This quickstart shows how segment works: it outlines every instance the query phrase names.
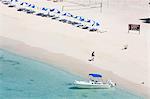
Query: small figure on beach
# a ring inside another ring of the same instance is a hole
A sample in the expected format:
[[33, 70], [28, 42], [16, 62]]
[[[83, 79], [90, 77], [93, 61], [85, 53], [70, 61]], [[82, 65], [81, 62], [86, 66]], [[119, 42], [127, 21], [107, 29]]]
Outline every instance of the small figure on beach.
[[127, 50], [128, 46], [127, 44], [123, 46], [122, 50]]
[[141, 82], [141, 84], [144, 84], [144, 82]]
[[95, 54], [94, 50], [91, 55], [91, 59], [87, 60], [90, 61], [94, 61]]

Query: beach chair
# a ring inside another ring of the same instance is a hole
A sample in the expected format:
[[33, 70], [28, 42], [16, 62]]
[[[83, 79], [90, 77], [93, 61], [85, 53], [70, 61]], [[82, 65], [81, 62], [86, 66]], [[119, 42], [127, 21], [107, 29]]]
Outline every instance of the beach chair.
[[2, 3], [6, 5], [10, 4], [12, 2], [5, 0], [3, 0]]
[[40, 16], [44, 15], [42, 14], [44, 13], [38, 13], [35, 15]]
[[73, 22], [69, 20], [67, 22], [68, 24], [72, 24]]
[[95, 28], [94, 28], [89, 29], [90, 32], [95, 32], [99, 30]]
[[54, 20], [61, 18], [57, 16], [55, 17], [50, 18]]
[[84, 26], [80, 23], [76, 24], [73, 25], [76, 27]]
[[25, 11], [27, 9], [23, 8], [19, 8], [19, 9], [16, 10], [18, 11]]
[[48, 17], [53, 18], [51, 17], [55, 17], [55, 15], [49, 14], [48, 13]]
[[88, 29], [90, 27], [86, 26], [83, 26], [82, 29]]
[[64, 19], [60, 19], [59, 21], [65, 23], [69, 20]]
[[79, 23], [74, 21], [73, 20], [72, 25], [76, 25], [81, 23]]
[[85, 25], [80, 24], [75, 27], [77, 27], [81, 28]]
[[70, 21], [70, 20], [66, 23], [73, 25], [76, 25], [81, 23], [79, 23], [74, 21]]
[[37, 13], [36, 16], [46, 17], [49, 16], [43, 13]]
[[11, 4], [7, 6], [11, 8], [14, 7], [16, 6]]
[[27, 14], [32, 14], [36, 12], [32, 10], [31, 10], [26, 11]]

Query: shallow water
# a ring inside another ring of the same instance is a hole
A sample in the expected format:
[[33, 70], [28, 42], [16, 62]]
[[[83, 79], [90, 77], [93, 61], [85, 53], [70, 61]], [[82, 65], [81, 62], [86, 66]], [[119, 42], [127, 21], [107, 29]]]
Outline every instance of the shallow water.
[[48, 65], [37, 61], [22, 57], [6, 51], [1, 49], [0, 50], [0, 99], [145, 99], [141, 96], [139, 96], [132, 93], [130, 93], [125, 90], [119, 88], [109, 89], [75, 89], [72, 84], [72, 82], [76, 79], [83, 79], [81, 78], [63, 71], [56, 68], [55, 69], [53, 65]]

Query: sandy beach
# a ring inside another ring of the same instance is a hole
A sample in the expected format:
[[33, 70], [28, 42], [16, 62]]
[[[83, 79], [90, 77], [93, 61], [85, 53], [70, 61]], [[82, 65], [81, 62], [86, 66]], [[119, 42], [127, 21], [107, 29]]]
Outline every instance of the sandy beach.
[[[104, 74], [104, 79], [111, 79], [117, 83], [117, 85], [139, 93], [149, 98], [150, 92], [150, 68], [149, 59], [150, 40], [148, 39], [150, 30], [150, 25], [145, 23], [138, 19], [149, 17], [150, 10], [146, 0], [142, 2], [139, 0], [126, 1], [122, 0], [118, 1], [119, 0], [114, 0], [108, 3], [105, 0], [102, 12], [98, 9], [73, 10], [67, 11], [73, 14], [78, 15], [84, 16], [87, 18], [92, 18], [101, 21], [101, 30], [108, 31], [103, 33], [91, 32], [74, 27], [70, 25], [58, 22], [58, 21], [47, 18], [38, 17], [34, 15], [29, 15], [25, 13], [16, 11], [16, 8], [10, 8], [0, 2], [0, 48], [10, 51], [23, 56], [32, 58], [49, 64], [53, 64], [59, 66], [58, 68], [83, 77], [87, 78], [87, 75], [92, 72], [100, 73]], [[128, 23], [141, 24], [141, 33], [132, 32], [128, 33]], [[92, 63], [87, 60], [90, 58], [92, 51], [95, 51], [95, 59]], [[59, 5], [71, 5], [67, 1], [62, 4], [60, 2]], [[128, 50], [122, 50], [124, 45], [128, 45]], [[50, 2], [46, 5], [53, 5], [57, 5]], [[40, 3], [41, 5], [47, 3], [45, 2]], [[139, 1], [135, 6], [134, 3], [138, 1]], [[115, 5], [119, 4], [119, 6]], [[140, 83], [144, 82], [144, 84]]]

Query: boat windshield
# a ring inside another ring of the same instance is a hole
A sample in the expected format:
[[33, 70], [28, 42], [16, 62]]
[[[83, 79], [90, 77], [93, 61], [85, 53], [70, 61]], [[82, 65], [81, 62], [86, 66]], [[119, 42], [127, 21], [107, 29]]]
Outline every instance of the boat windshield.
[[98, 74], [89, 74], [89, 80], [95, 82], [100, 82], [102, 77], [102, 75]]

